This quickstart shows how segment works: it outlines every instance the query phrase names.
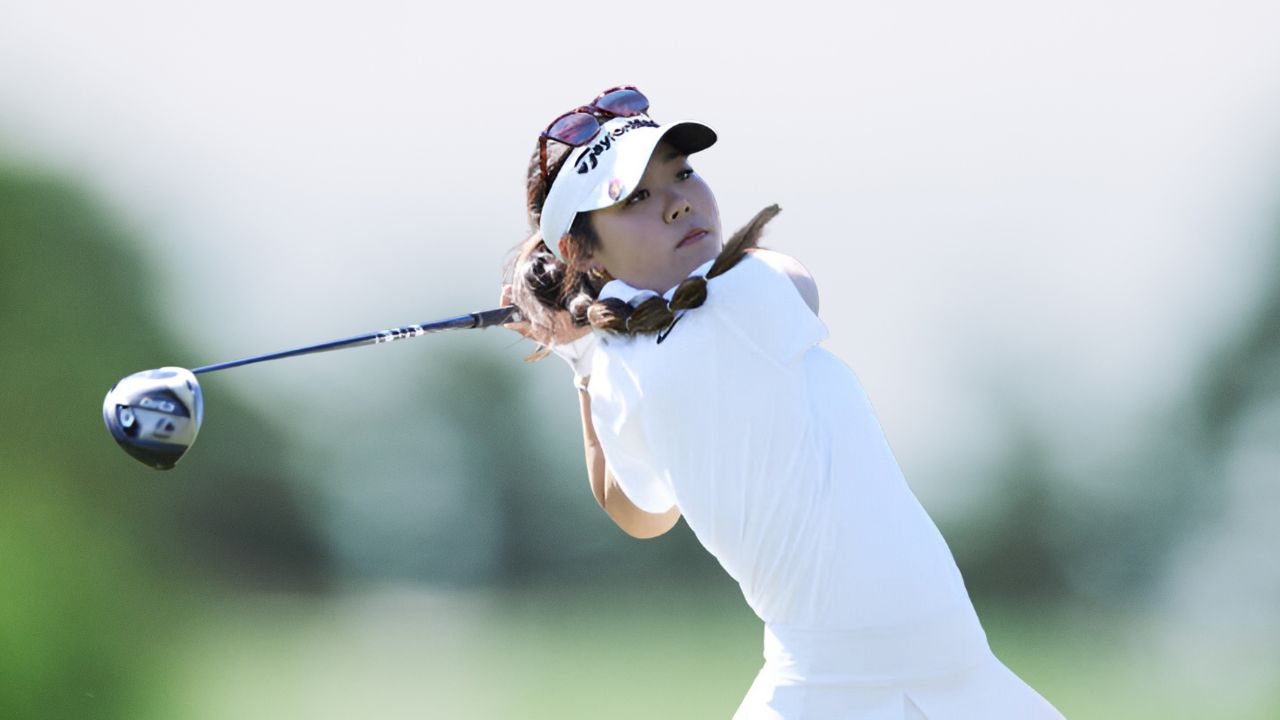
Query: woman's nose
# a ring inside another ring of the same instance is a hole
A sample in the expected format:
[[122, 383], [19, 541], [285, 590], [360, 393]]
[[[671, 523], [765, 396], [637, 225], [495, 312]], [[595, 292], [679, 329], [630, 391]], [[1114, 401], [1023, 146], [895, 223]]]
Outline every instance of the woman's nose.
[[665, 220], [669, 223], [673, 222], [682, 216], [691, 212], [692, 207], [688, 200], [681, 194], [674, 194], [669, 201], [665, 215]]

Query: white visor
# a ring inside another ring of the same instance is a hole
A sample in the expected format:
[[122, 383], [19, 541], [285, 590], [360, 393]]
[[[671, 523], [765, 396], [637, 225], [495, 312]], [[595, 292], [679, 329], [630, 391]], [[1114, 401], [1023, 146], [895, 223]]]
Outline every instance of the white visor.
[[695, 122], [681, 122], [663, 127], [644, 114], [609, 119], [588, 143], [571, 151], [567, 156], [543, 204], [540, 221], [540, 230], [545, 243], [560, 258], [559, 241], [569, 230], [577, 213], [605, 208], [624, 200], [636, 187], [643, 175], [653, 151], [660, 141], [665, 140], [685, 154], [693, 154], [714, 144], [717, 136], [709, 127]]

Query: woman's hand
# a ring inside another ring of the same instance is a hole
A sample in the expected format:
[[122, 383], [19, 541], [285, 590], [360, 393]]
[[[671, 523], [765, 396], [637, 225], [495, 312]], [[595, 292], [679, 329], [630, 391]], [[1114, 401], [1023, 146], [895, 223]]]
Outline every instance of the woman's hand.
[[[556, 346], [568, 345], [590, 333], [592, 329], [588, 326], [576, 326], [568, 312], [562, 310], [545, 313], [551, 320], [552, 326], [542, 332], [535, 332], [529, 320], [504, 324], [504, 327], [519, 333], [526, 338], [545, 345]], [[512, 305], [512, 289], [509, 283], [501, 287], [500, 306]], [[522, 316], [528, 315], [522, 310]]]
[[[530, 330], [531, 324], [526, 318], [518, 322], [508, 323], [504, 324], [504, 327], [514, 331], [529, 339], [535, 339], [532, 335]], [[509, 284], [504, 284], [501, 289], [499, 307], [505, 307], [512, 304], [512, 286]], [[521, 309], [520, 317], [524, 318], [527, 314]]]

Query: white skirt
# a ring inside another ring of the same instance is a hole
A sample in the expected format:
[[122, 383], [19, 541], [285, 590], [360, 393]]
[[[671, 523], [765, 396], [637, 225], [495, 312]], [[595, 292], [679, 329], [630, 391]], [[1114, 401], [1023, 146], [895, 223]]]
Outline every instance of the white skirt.
[[1063, 715], [994, 657], [971, 606], [936, 620], [899, 627], [837, 630], [766, 624], [764, 654], [766, 662], [734, 716], [735, 720], [1061, 720]]

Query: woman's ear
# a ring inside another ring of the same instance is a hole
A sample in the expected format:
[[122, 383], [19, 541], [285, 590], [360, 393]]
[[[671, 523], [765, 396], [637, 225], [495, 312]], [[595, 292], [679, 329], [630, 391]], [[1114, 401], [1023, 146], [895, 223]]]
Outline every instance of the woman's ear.
[[571, 258], [569, 242], [570, 238], [568, 234], [561, 236], [558, 242], [558, 250], [561, 258]]

